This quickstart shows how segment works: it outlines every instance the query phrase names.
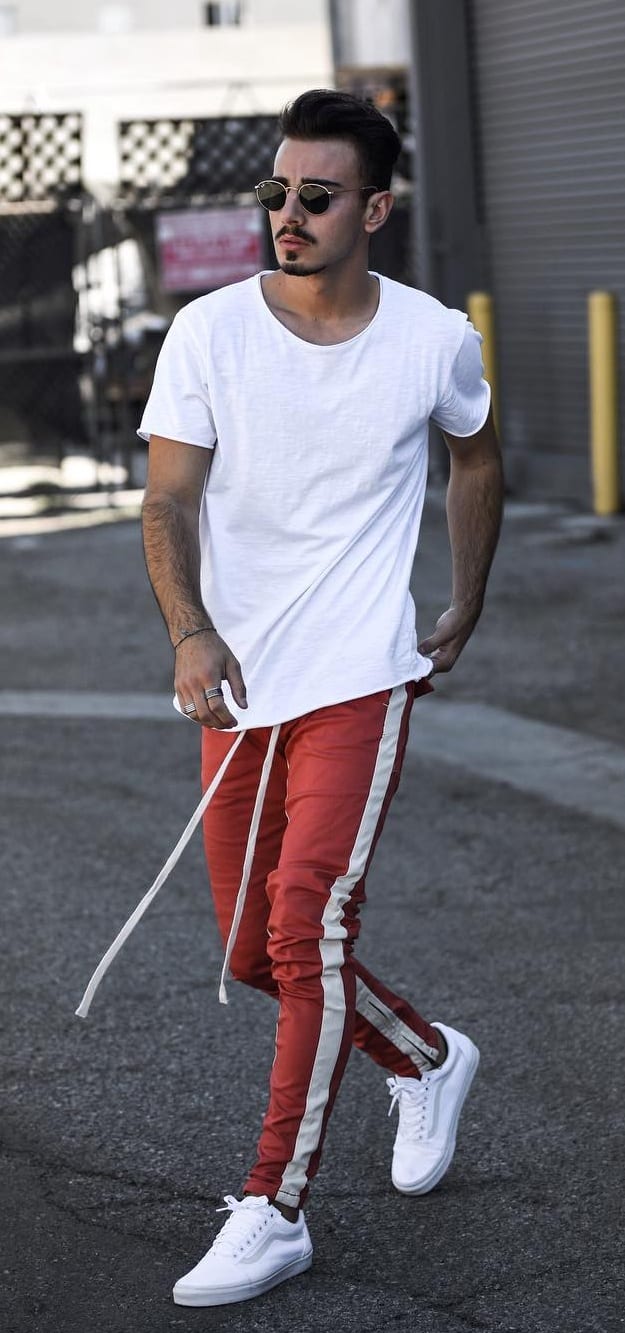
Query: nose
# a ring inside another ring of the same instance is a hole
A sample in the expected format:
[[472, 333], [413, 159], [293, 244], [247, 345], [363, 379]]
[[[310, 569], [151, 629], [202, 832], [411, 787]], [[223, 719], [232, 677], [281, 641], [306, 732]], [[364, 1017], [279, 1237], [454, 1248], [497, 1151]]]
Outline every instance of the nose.
[[296, 187], [287, 187], [287, 191], [285, 203], [280, 213], [282, 223], [294, 222], [293, 223], [304, 221], [305, 216], [305, 211], [301, 203]]

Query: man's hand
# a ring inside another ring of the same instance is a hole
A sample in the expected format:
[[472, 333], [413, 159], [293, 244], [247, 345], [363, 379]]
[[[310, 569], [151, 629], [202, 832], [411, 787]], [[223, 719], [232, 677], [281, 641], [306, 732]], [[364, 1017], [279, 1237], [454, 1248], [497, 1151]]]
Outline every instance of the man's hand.
[[473, 631], [479, 617], [479, 612], [468, 610], [464, 607], [453, 605], [439, 617], [435, 630], [427, 639], [419, 642], [419, 652], [431, 658], [434, 665], [434, 673], [449, 672], [452, 668]]
[[[214, 631], [189, 636], [180, 643], [176, 651], [175, 680], [175, 689], [180, 705], [190, 719], [213, 729], [227, 729], [237, 725], [237, 721], [228, 708], [222, 695], [216, 695], [207, 700], [204, 692], [221, 686], [223, 679], [227, 680], [237, 705], [243, 709], [247, 708], [246, 691], [239, 663], [223, 639]], [[196, 706], [193, 712], [186, 711], [191, 702]]]

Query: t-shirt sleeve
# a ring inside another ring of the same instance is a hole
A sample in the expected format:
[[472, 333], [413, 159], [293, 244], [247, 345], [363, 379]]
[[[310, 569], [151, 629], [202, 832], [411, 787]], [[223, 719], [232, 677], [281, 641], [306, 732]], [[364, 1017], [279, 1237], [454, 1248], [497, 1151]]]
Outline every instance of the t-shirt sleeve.
[[457, 437], [467, 437], [477, 432], [486, 423], [491, 397], [490, 387], [483, 375], [483, 364], [481, 352], [482, 336], [467, 319], [461, 344], [453, 362], [450, 375], [431, 415], [431, 419], [442, 429]]
[[209, 394], [205, 366], [196, 334], [184, 312], [180, 312], [175, 318], [165, 338], [157, 361], [152, 388], [137, 432], [141, 438], [148, 441], [151, 434], [207, 448], [214, 448], [217, 438]]

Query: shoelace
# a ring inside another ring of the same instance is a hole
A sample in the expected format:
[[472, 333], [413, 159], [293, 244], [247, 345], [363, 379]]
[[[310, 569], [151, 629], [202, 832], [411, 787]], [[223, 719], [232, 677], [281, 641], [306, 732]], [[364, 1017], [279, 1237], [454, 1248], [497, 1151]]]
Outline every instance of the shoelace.
[[415, 1087], [407, 1087], [406, 1084], [393, 1077], [387, 1078], [387, 1084], [391, 1097], [391, 1103], [388, 1114], [392, 1114], [396, 1104], [399, 1104], [399, 1129], [402, 1136], [419, 1139], [424, 1137], [427, 1126], [427, 1106], [429, 1090], [429, 1079], [428, 1074], [424, 1074], [420, 1080], [411, 1080]]
[[249, 1245], [261, 1229], [268, 1224], [269, 1216], [266, 1211], [262, 1219], [254, 1215], [266, 1209], [267, 1199], [263, 1197], [248, 1196], [242, 1200], [237, 1200], [234, 1196], [224, 1195], [225, 1208], [220, 1207], [215, 1211], [222, 1212], [229, 1211], [230, 1215], [213, 1244], [213, 1250], [219, 1249], [233, 1257], [247, 1244]]

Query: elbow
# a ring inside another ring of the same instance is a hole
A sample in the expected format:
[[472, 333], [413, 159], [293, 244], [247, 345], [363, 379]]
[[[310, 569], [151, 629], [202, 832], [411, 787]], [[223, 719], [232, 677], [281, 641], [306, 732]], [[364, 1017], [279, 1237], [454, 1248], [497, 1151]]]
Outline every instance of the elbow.
[[141, 505], [141, 514], [144, 521], [151, 519], [160, 520], [176, 516], [197, 520], [199, 512], [199, 504], [196, 498], [191, 499], [178, 493], [147, 485]]

